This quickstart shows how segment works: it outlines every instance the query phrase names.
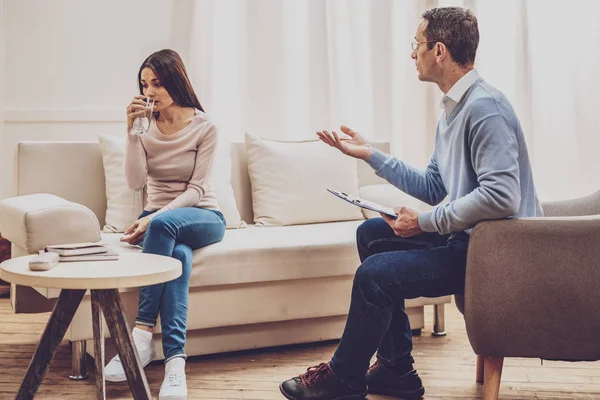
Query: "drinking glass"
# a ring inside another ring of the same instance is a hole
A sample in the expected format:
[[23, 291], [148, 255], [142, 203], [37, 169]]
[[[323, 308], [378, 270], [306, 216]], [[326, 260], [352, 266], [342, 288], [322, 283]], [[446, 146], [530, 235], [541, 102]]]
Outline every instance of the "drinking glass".
[[154, 100], [151, 101], [150, 98], [146, 98], [146, 104], [144, 110], [144, 115], [136, 117], [134, 121], [132, 130], [135, 135], [139, 136], [143, 136], [147, 135], [148, 130], [150, 126], [150, 122], [152, 117], [153, 112]]

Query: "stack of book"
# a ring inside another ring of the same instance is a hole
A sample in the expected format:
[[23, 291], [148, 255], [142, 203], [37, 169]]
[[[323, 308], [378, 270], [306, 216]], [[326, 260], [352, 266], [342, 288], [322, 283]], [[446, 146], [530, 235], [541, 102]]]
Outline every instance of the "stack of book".
[[118, 260], [119, 256], [118, 253], [101, 243], [76, 243], [72, 244], [68, 244], [48, 246], [45, 248], [45, 252], [52, 252], [59, 255], [59, 262], [102, 261], [111, 261]]

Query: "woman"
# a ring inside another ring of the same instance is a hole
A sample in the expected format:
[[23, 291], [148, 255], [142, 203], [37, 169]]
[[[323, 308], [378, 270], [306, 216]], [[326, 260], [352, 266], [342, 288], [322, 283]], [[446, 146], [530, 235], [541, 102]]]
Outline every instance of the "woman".
[[[226, 223], [219, 208], [211, 180], [211, 176], [217, 141], [217, 130], [203, 110], [191, 85], [180, 56], [174, 50], [162, 50], [152, 54], [143, 63], [137, 76], [141, 95], [135, 96], [127, 108], [127, 146], [125, 160], [125, 177], [130, 188], [134, 190], [146, 189], [147, 195], [146, 205], [140, 217], [126, 231], [121, 241], [131, 244], [143, 244], [143, 252], [173, 257], [182, 262], [182, 275], [174, 281], [140, 288], [138, 314], [132, 336], [144, 367], [156, 357], [152, 334], [159, 312], [161, 317], [162, 343], [165, 359], [165, 376], [158, 399], [187, 399], [187, 388], [185, 374], [185, 350], [189, 282], [192, 266], [192, 251], [199, 248], [221, 241], [224, 235]], [[135, 118], [144, 115], [145, 98], [154, 101], [153, 117], [146, 136], [136, 136], [132, 130]], [[105, 368], [106, 381], [126, 381], [125, 375], [119, 358], [115, 356]]]

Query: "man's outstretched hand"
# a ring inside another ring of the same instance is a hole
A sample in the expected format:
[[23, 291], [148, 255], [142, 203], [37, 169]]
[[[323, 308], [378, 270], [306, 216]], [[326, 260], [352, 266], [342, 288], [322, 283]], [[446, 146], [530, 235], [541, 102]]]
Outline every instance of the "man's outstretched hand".
[[317, 132], [319, 139], [325, 143], [339, 150], [344, 154], [352, 157], [364, 160], [368, 160], [371, 154], [372, 148], [368, 142], [358, 133], [346, 126], [342, 125], [341, 131], [350, 138], [340, 138], [335, 131], [329, 132], [325, 130]]
[[402, 237], [409, 237], [417, 235], [424, 232], [420, 228], [418, 222], [418, 213], [416, 210], [406, 207], [398, 207], [393, 210], [398, 215], [396, 219], [384, 214], [380, 214], [393, 230], [396, 235]]

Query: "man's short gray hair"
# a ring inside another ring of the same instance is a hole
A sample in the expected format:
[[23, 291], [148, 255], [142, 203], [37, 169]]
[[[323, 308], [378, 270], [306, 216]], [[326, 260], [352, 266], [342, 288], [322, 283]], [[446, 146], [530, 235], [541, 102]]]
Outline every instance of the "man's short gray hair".
[[[454, 61], [461, 65], [471, 65], [474, 63], [479, 41], [479, 35], [477, 19], [471, 11], [460, 7], [441, 7], [426, 11], [422, 16], [428, 23], [424, 33], [427, 41], [443, 42], [448, 49]], [[434, 43], [428, 43], [429, 49], [433, 48]]]

